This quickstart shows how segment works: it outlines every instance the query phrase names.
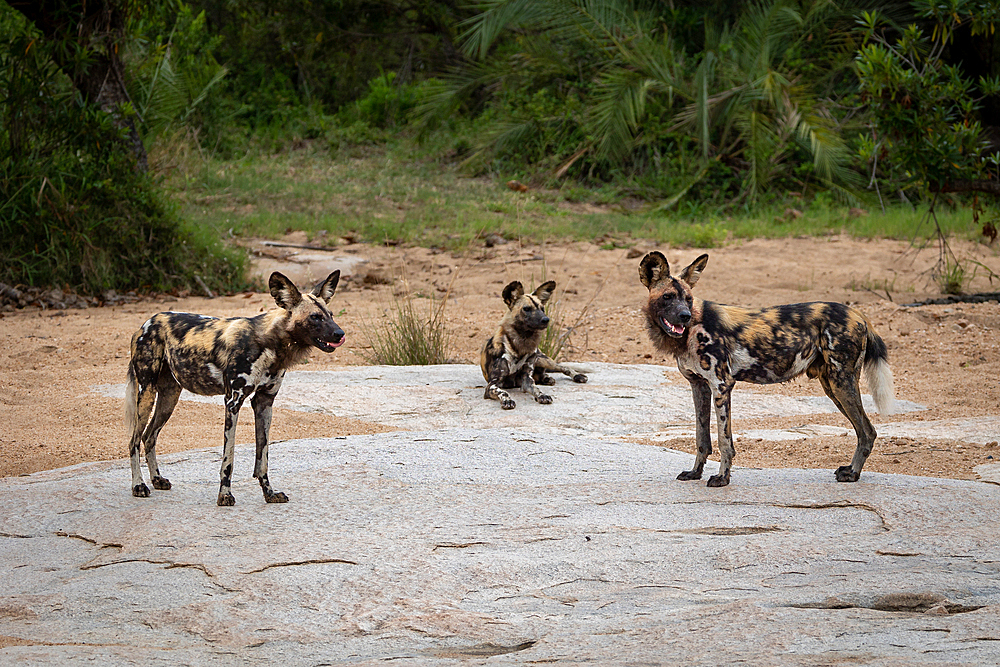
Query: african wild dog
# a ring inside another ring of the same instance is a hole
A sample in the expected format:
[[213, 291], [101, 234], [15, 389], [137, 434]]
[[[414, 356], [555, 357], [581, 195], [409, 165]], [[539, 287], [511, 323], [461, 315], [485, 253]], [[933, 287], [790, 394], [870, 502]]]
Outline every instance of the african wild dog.
[[825, 392], [854, 427], [859, 442], [850, 465], [836, 469], [837, 482], [856, 482], [877, 435], [862, 406], [858, 380], [863, 368], [877, 408], [883, 414], [891, 412], [893, 404], [893, 380], [884, 343], [861, 312], [839, 303], [821, 302], [783, 305], [754, 310], [718, 304], [692, 297], [691, 291], [708, 262], [708, 254], [701, 255], [677, 277], [671, 276], [667, 260], [660, 252], [651, 252], [644, 257], [639, 266], [640, 281], [649, 289], [649, 300], [644, 309], [648, 333], [656, 348], [675, 357], [679, 369], [691, 385], [695, 405], [697, 454], [693, 470], [681, 472], [678, 480], [700, 479], [707, 456], [711, 453], [710, 416], [713, 399], [717, 416], [720, 471], [708, 480], [708, 487], [727, 486], [734, 454], [730, 415], [730, 394], [736, 381], [764, 384], [784, 382], [804, 373], [819, 380]]
[[182, 388], [201, 395], [225, 395], [226, 414], [220, 488], [217, 503], [220, 507], [236, 504], [230, 489], [238, 413], [245, 399], [250, 395], [255, 418], [256, 459], [254, 471], [267, 502], [287, 503], [287, 495], [273, 490], [268, 479], [268, 449], [272, 404], [288, 368], [305, 358], [313, 346], [327, 353], [342, 345], [346, 337], [327, 307], [341, 277], [338, 269], [304, 295], [283, 274], [274, 271], [269, 279], [270, 292], [279, 307], [253, 317], [238, 317], [223, 319], [189, 313], [167, 312], [152, 316], [132, 337], [125, 405], [131, 463], [133, 497], [149, 497], [150, 491], [141, 478], [139, 447], [144, 443], [147, 463], [154, 489], [169, 490], [172, 484], [160, 475], [155, 454], [156, 438], [177, 404]]
[[585, 383], [588, 379], [582, 367], [570, 364], [558, 364], [539, 350], [538, 345], [550, 320], [543, 309], [556, 287], [555, 281], [547, 281], [530, 294], [525, 294], [522, 284], [513, 280], [503, 290], [502, 297], [509, 310], [501, 322], [497, 331], [486, 343], [481, 353], [481, 369], [487, 384], [483, 398], [499, 400], [503, 409], [512, 409], [517, 405], [506, 390], [516, 387], [532, 395], [539, 404], [551, 404], [552, 397], [542, 393], [536, 385], [552, 385], [556, 382], [545, 371], [558, 372], [571, 377], [576, 383]]

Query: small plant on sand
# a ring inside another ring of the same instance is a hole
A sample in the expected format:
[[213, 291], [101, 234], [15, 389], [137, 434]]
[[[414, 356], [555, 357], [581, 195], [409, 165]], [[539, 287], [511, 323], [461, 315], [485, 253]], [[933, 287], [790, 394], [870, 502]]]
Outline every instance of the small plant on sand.
[[362, 322], [362, 328], [371, 345], [371, 351], [363, 354], [369, 363], [377, 365], [430, 365], [447, 363], [448, 336], [444, 326], [443, 313], [447, 298], [438, 305], [432, 298], [428, 302], [428, 312], [422, 315], [418, 310], [414, 296], [404, 281], [404, 294], [400, 296], [393, 295], [391, 304], [385, 309], [386, 319], [377, 323]]
[[950, 257], [946, 257], [943, 261], [938, 264], [933, 272], [933, 276], [936, 283], [942, 293], [957, 295], [963, 293], [966, 283], [970, 280], [966, 270], [961, 262], [954, 258]]

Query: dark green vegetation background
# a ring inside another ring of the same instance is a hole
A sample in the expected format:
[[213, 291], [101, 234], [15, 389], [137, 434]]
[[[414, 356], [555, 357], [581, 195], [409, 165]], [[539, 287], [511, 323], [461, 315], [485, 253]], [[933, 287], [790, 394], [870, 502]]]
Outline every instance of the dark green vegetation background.
[[[848, 230], [865, 236], [906, 234], [895, 209], [932, 208], [946, 195], [951, 205], [967, 205], [987, 223], [947, 222], [944, 230], [989, 231], [1000, 157], [994, 138], [1000, 125], [997, 3], [962, 0], [899, 2], [764, 1], [486, 0], [478, 4], [428, 0], [158, 0], [6, 0], [0, 9], [0, 283], [68, 287], [78, 291], [191, 289], [200, 283], [218, 292], [246, 289], [245, 254], [227, 240], [245, 234], [280, 234], [292, 227], [377, 242], [389, 240], [457, 247], [485, 230], [525, 237], [614, 238], [625, 234], [710, 246], [735, 235], [822, 232], [844, 226], [852, 207], [886, 213]], [[334, 193], [374, 209], [386, 196], [419, 207], [419, 216], [329, 215], [330, 205], [309, 184], [354, 159], [353, 175], [369, 170], [367, 191]], [[559, 201], [612, 207], [613, 214], [568, 220], [560, 217]], [[497, 195], [512, 178], [546, 194], [522, 205]], [[491, 187], [451, 192], [441, 176], [484, 176]], [[204, 203], [224, 197], [253, 206], [253, 216], [226, 215]], [[827, 222], [798, 222], [797, 210], [825, 211]], [[295, 179], [269, 171], [277, 163], [297, 165]]]

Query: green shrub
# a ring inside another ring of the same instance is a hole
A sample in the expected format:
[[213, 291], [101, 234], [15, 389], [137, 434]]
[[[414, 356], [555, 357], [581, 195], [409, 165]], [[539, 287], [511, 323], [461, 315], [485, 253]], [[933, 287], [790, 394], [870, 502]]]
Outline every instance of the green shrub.
[[214, 290], [225, 291], [245, 287], [243, 255], [222, 248], [218, 239], [185, 225], [166, 203], [152, 177], [138, 170], [123, 130], [116, 128], [110, 115], [90, 105], [80, 103], [67, 77], [54, 65], [43, 42], [12, 14], [0, 12], [0, 25], [9, 36], [0, 41], [0, 89], [4, 94], [0, 109], [4, 121], [0, 128], [0, 257], [0, 281], [31, 286], [61, 286], [96, 295], [108, 289], [164, 290], [176, 287], [194, 287], [199, 279]]

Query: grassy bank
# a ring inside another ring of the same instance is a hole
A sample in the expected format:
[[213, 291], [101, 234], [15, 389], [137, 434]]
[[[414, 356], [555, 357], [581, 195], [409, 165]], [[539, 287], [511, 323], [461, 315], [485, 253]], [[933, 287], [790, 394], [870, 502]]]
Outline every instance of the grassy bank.
[[[925, 209], [896, 204], [883, 214], [875, 207], [861, 213], [831, 202], [828, 197], [788, 197], [785, 201], [743, 212], [701, 210], [696, 204], [683, 202], [673, 211], [656, 211], [656, 205], [620, 197], [615, 192], [587, 190], [569, 185], [559, 189], [531, 189], [523, 193], [508, 189], [504, 175], [487, 178], [463, 178], [451, 164], [408, 158], [403, 148], [370, 148], [364, 154], [334, 158], [326, 150], [308, 148], [276, 154], [251, 156], [231, 161], [188, 159], [171, 172], [164, 185], [179, 203], [185, 218], [224, 237], [241, 236], [276, 237], [294, 229], [329, 238], [349, 236], [361, 241], [403, 243], [452, 248], [462, 247], [475, 236], [490, 233], [531, 241], [563, 239], [597, 241], [608, 244], [625, 243], [630, 238], [644, 238], [663, 244], [713, 247], [740, 238], [800, 236], [844, 233], [859, 237], [920, 238], [934, 234], [933, 223], [923, 222]], [[938, 219], [945, 232], [962, 236], [973, 234], [970, 210], [939, 206]]]

